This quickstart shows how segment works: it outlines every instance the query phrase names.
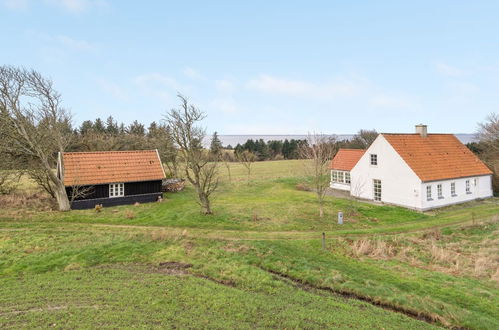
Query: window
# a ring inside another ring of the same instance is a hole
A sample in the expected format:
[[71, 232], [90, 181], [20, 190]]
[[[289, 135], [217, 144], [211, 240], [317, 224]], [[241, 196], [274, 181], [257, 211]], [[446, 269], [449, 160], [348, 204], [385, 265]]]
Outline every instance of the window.
[[116, 183], [114, 184], [110, 184], [109, 187], [109, 197], [120, 197], [124, 196], [124, 183]]
[[343, 183], [344, 181], [344, 173], [340, 171], [338, 171], [338, 181], [339, 183]]
[[475, 178], [474, 181], [474, 185], [475, 187], [478, 186], [478, 178]]
[[452, 182], [451, 185], [451, 196], [453, 197], [457, 196], [455, 186], [455, 182]]
[[433, 186], [430, 185], [426, 186], [426, 196], [428, 201], [431, 201], [432, 199], [432, 187]]
[[376, 165], [378, 164], [377, 159], [377, 154], [370, 154], [370, 161], [371, 165]]
[[373, 182], [373, 188], [374, 200], [377, 201], [381, 201], [381, 192], [382, 194], [381, 185], [381, 180], [374, 179]]
[[465, 185], [466, 183], [466, 194], [471, 194], [470, 180], [466, 180]]
[[332, 174], [332, 182], [337, 182], [337, 171], [334, 171], [333, 169]]
[[444, 198], [443, 195], [442, 188], [442, 184], [438, 184], [437, 187], [437, 191], [438, 197], [439, 199], [443, 199]]
[[345, 183], [350, 184], [351, 182], [350, 174], [349, 172], [345, 172]]

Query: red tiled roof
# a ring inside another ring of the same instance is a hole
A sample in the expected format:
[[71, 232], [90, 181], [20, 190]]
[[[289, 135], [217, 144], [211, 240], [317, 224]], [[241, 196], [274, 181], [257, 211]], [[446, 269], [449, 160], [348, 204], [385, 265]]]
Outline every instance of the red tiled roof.
[[490, 174], [493, 174], [488, 167], [481, 161], [465, 146], [452, 134], [428, 134], [427, 137], [423, 137], [418, 134], [382, 134], [384, 138], [388, 141], [397, 152], [422, 181], [431, 181]]
[[166, 177], [158, 154], [156, 150], [142, 150], [140, 151], [116, 151], [94, 152], [66, 152], [62, 154], [64, 181], [65, 186], [78, 185], [87, 185], [126, 182], [161, 180]]
[[331, 169], [341, 170], [346, 171], [350, 171], [354, 167], [365, 152], [365, 149], [339, 149], [339, 150], [333, 159], [331, 163]]

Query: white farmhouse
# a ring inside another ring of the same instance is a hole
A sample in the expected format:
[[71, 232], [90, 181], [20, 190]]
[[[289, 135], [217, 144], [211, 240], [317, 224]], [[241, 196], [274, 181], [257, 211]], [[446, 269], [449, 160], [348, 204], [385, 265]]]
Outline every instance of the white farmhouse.
[[[416, 125], [416, 134], [380, 134], [367, 150], [359, 150], [355, 153], [350, 149], [341, 149], [332, 161], [331, 170], [331, 187], [336, 189], [349, 190], [351, 195], [359, 198], [377, 201], [401, 206], [422, 211], [477, 199], [492, 197], [492, 172], [465, 146], [452, 134], [428, 134], [426, 125]], [[354, 155], [359, 156], [356, 161]]]

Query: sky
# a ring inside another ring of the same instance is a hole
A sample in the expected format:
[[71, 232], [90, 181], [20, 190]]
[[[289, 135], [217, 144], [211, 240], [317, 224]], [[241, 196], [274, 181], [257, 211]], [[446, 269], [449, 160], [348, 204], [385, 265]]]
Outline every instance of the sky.
[[362, 129], [375, 129], [380, 132], [413, 132], [415, 123], [427, 123], [429, 132], [472, 133], [477, 130], [477, 124], [499, 108], [499, 1], [215, 1], [9, 0], [0, 0], [0, 65], [12, 65], [35, 69], [51, 79], [63, 98], [64, 105], [72, 111], [76, 125], [88, 119], [113, 117], [124, 123], [161, 121], [168, 110], [179, 106], [178, 93], [185, 95], [207, 115], [203, 123], [209, 133], [217, 130], [221, 134], [304, 134], [308, 132], [331, 134], [350, 134]]

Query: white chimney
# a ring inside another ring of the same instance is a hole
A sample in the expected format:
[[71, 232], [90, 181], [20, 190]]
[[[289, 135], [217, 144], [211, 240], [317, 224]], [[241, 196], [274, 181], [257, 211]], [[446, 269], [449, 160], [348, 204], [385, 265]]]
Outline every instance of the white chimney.
[[427, 125], [419, 124], [420, 125], [415, 125], [415, 129], [416, 133], [421, 135], [421, 137], [427, 137]]

